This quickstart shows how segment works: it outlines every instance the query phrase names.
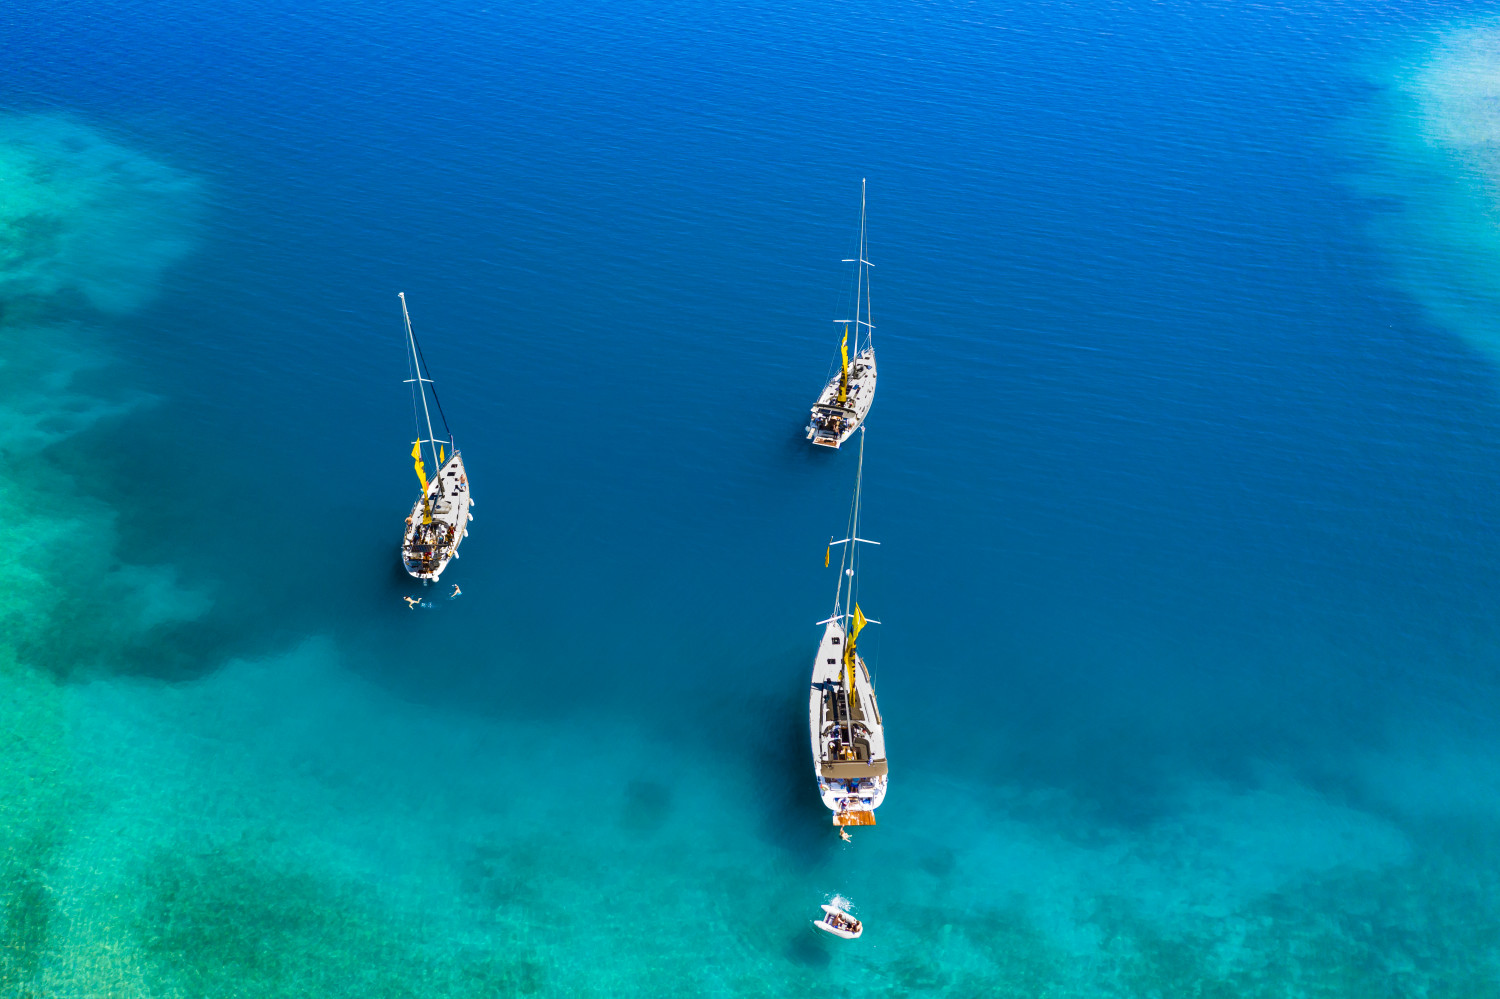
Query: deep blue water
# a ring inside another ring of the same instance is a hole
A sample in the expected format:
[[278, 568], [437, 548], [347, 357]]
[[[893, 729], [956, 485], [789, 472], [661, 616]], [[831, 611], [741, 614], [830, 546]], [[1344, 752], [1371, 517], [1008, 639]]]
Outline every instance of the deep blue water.
[[[504, 917], [536, 932], [535, 970], [496, 989], [570, 992], [586, 977], [598, 994], [799, 991], [855, 980], [897, 994], [974, 990], [1139, 995], [1203, 978], [1221, 915], [1263, 902], [1212, 886], [1213, 859], [1151, 869], [1162, 891], [1213, 897], [1212, 910], [1120, 903], [1183, 948], [1183, 972], [1101, 915], [1134, 875], [1099, 888], [1088, 873], [1006, 881], [993, 867], [1021, 863], [1011, 821], [1072, 842], [1191, 852], [1196, 786], [1237, 802], [1286, 787], [1381, 826], [1385, 854], [1358, 838], [1301, 867], [1264, 847], [1286, 934], [1376, 903], [1355, 870], [1439, 910], [1409, 959], [1423, 975], [1497, 960], [1439, 939], [1442, 919], [1491, 925], [1500, 912], [1453, 901], [1443, 870], [1493, 883], [1497, 815], [1461, 788], [1496, 788], [1490, 773], [1412, 778], [1457, 786], [1443, 807], [1411, 803], [1370, 776], [1398, 757], [1416, 770], [1461, 742], [1480, 768], [1495, 740], [1500, 436], [1496, 361], [1400, 285], [1402, 245], [1379, 238], [1381, 220], [1404, 210], [1351, 178], [1369, 170], [1388, 87], [1368, 67], [1417, 58], [1430, 35], [1485, 13], [1463, 3], [681, 4], [42, 4], [23, 1], [0, 15], [0, 104], [9, 116], [63, 115], [196, 181], [189, 247], [140, 308], [98, 322], [111, 366], [90, 376], [101, 393], [126, 385], [157, 400], [59, 444], [53, 459], [114, 513], [122, 561], [172, 567], [213, 601], [194, 626], [138, 638], [106, 673], [192, 698], [235, 660], [276, 661], [309, 641], [393, 702], [376, 726], [387, 749], [418, 738], [399, 718], [431, 711], [480, 733], [413, 781], [484, 788], [487, 740], [526, 730], [568, 732], [564, 749], [511, 763], [538, 785], [582, 779], [566, 852], [538, 848], [527, 884], [575, 883], [580, 853], [738, 911], [746, 877], [779, 885], [731, 956], [705, 948], [724, 979], [652, 978], [654, 941], [556, 923], [539, 900]], [[867, 178], [879, 390], [868, 424], [865, 525], [883, 545], [866, 558], [861, 601], [882, 622], [871, 648], [894, 763], [880, 826], [838, 850], [805, 771], [802, 684], [834, 582], [820, 555], [845, 518], [855, 455], [811, 453], [799, 430], [836, 348], [862, 178]], [[479, 501], [471, 538], [446, 576], [465, 596], [413, 614], [395, 551], [413, 488], [398, 293], [404, 290]], [[1084, 973], [943, 951], [950, 915], [921, 905], [1019, 921], [974, 932], [974, 951], [1090, 953]], [[830, 891], [851, 891], [876, 932], [863, 957], [798, 934]], [[501, 845], [527, 822], [533, 784], [456, 796]], [[1265, 944], [1266, 976], [1344, 975], [1382, 945], [1358, 939], [1320, 965]], [[274, 870], [316, 879], [337, 848], [288, 833]], [[747, 847], [687, 772], [731, 772]], [[268, 707], [319, 717], [341, 688], [321, 674]], [[408, 860], [394, 839], [390, 857], [354, 880], [400, 896]], [[386, 806], [378, 758], [346, 792], [373, 816]], [[1036, 911], [1061, 905], [1097, 930], [1063, 930]], [[1313, 808], [1277, 844], [1318, 840]], [[357, 744], [331, 720], [308, 744]], [[244, 994], [297, 994], [273, 973]], [[262, 749], [260, 716], [245, 722], [244, 752]], [[620, 751], [618, 724], [654, 750]]]

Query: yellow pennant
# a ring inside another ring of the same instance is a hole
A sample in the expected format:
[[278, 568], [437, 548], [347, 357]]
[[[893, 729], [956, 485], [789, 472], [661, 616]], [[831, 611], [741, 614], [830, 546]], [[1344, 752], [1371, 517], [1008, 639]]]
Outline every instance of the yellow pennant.
[[850, 639], [851, 645], [857, 637], [859, 633], [866, 624], [867, 620], [856, 603], [853, 617], [852, 626], [850, 632]]
[[855, 662], [855, 640], [860, 629], [865, 622], [856, 604], [853, 620], [844, 645], [843, 664], [845, 672], [845, 678], [846, 688], [852, 700], [857, 698], [854, 670]]
[[444, 463], [445, 459], [445, 451], [444, 447], [440, 444], [440, 452], [439, 457], [440, 465]]
[[831, 542], [827, 549], [825, 552], [825, 567], [828, 567], [830, 564], [831, 550]]
[[421, 441], [414, 442], [412, 456], [415, 461], [414, 467], [421, 483], [422, 489], [425, 495], [427, 484], [424, 465], [421, 459], [420, 446]]
[[848, 328], [846, 324], [841, 349], [843, 365], [843, 369], [847, 372], [849, 365], [848, 347], [847, 343], [848, 337]]

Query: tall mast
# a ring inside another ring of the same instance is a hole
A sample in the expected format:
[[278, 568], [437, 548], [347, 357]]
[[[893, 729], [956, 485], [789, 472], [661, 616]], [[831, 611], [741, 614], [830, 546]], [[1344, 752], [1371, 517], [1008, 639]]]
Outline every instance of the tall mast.
[[855, 488], [851, 506], [847, 547], [847, 567], [842, 557], [839, 586], [841, 599], [836, 598], [835, 617], [842, 617], [844, 625], [841, 678], [842, 696], [845, 703], [845, 716], [850, 719], [850, 729], [847, 734], [846, 746], [852, 744], [852, 705], [856, 700], [854, 681], [854, 654], [850, 627], [856, 599], [856, 583], [857, 545], [863, 540], [858, 537], [858, 525], [861, 504], [864, 430], [861, 426], [860, 431], [861, 440]]
[[416, 387], [421, 397], [423, 411], [428, 433], [427, 441], [434, 463], [434, 477], [442, 490], [441, 465], [437, 451], [437, 446], [431, 424], [425, 385], [431, 381], [424, 376], [424, 371], [410, 321], [405, 298], [403, 292], [397, 294], [401, 301], [404, 322], [408, 337], [409, 350], [412, 354]]
[[[861, 190], [861, 222], [858, 255], [859, 259], [857, 283], [856, 308], [856, 345], [855, 354], [857, 359], [860, 352], [859, 347], [860, 318], [861, 297], [868, 299], [868, 284], [866, 272], [867, 263], [866, 252], [866, 179], [862, 177]], [[865, 312], [867, 322], [869, 317], [867, 306]]]
[[[870, 284], [868, 270], [872, 266], [867, 259], [866, 234], [866, 179], [862, 177], [861, 190], [861, 221], [857, 256], [854, 260], [844, 259], [843, 262], [855, 262], [857, 266], [857, 277], [855, 303], [855, 339], [854, 352], [856, 361], [860, 353], [860, 338], [862, 329], [866, 342], [872, 346], [872, 333], [873, 327], [870, 310]], [[841, 395], [847, 380], [849, 367], [845, 364], [841, 378]], [[848, 319], [834, 320], [845, 324], [847, 334]], [[862, 310], [864, 318], [860, 319]]]
[[830, 545], [849, 546], [842, 549], [839, 578], [836, 585], [836, 595], [833, 619], [847, 619], [853, 612], [856, 578], [855, 568], [857, 559], [855, 545], [860, 544], [876, 544], [880, 543], [858, 537], [858, 524], [862, 500], [862, 476], [865, 427], [860, 426], [860, 447], [855, 490], [852, 499], [848, 526], [849, 534], [845, 539], [830, 542]]
[[855, 590], [857, 579], [856, 569], [860, 506], [861, 506], [863, 454], [865, 439], [863, 428], [861, 426], [861, 440], [857, 468], [856, 485], [852, 502], [850, 538], [855, 540], [850, 541], [850, 572], [847, 576], [847, 597], [844, 607], [844, 614], [846, 622], [851, 618], [856, 595]]

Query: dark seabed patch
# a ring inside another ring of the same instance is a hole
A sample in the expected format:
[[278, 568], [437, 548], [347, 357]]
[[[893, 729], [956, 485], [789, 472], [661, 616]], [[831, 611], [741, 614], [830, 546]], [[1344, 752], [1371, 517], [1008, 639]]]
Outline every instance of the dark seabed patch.
[[636, 780], [627, 783], [621, 818], [622, 827], [632, 832], [648, 833], [660, 828], [669, 816], [672, 808], [672, 792], [670, 786], [654, 781]]
[[[0, 26], [17, 101], [92, 110], [0, 117], [0, 712], [0, 993], [37, 996], [560, 996], [1491, 997], [1499, 983], [1496, 628], [1500, 417], [1494, 370], [1494, 24], [1443, 22], [1442, 0], [1360, 7], [1152, 3], [1035, 5], [895, 4], [873, 19], [833, 6], [685, 11], [628, 0], [621, 6], [241, 5], [232, 17], [164, 1], [69, 7], [18, 0]], [[810, 452], [798, 429], [837, 343], [833, 319], [862, 176], [868, 176], [883, 386], [869, 423], [868, 518], [875, 539], [861, 593], [891, 746], [892, 786], [878, 824], [842, 844], [815, 792], [806, 725], [808, 663], [833, 579], [822, 555], [846, 512], [853, 454]], [[396, 291], [407, 291], [480, 500], [450, 602], [401, 574], [393, 550], [414, 487]], [[845, 894], [868, 929], [857, 943], [815, 933], [818, 903]], [[1356, 59], [1399, 49], [1403, 56], [1362, 79]]]
[[257, 997], [319, 995], [397, 999], [401, 997], [531, 995], [544, 989], [544, 967], [525, 952], [456, 954], [417, 920], [402, 922], [367, 887], [268, 863], [253, 845], [241, 842], [210, 846], [182, 844], [161, 852], [138, 878], [144, 901], [135, 930], [155, 988], [192, 995]]

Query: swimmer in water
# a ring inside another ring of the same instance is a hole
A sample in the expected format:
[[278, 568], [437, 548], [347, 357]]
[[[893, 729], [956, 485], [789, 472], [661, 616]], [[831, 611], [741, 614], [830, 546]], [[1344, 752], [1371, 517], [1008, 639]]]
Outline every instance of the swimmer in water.
[[409, 609], [415, 609], [421, 602], [419, 599], [408, 596], [402, 598], [408, 603]]
[[453, 599], [462, 594], [458, 584], [454, 583], [453, 586], [453, 591], [450, 595], [449, 600]]
[[852, 839], [848, 833], [847, 829], [840, 826], [839, 831], [840, 838], [847, 843], [852, 843]]

